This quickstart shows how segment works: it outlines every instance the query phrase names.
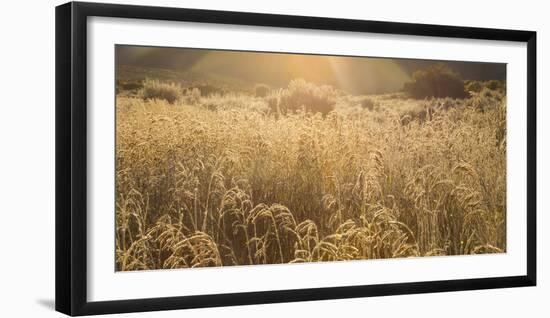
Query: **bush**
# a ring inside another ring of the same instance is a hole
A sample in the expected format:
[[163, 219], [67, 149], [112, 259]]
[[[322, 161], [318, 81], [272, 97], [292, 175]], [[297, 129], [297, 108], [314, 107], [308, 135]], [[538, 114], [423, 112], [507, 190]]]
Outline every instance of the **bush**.
[[507, 91], [506, 90], [505, 82], [504, 81], [494, 80], [490, 80], [485, 83], [485, 87], [491, 90], [503, 92]]
[[372, 111], [373, 110], [376, 108], [378, 108], [376, 103], [372, 98], [366, 97], [365, 98], [361, 100], [360, 104], [362, 108], [367, 109]]
[[464, 86], [464, 83], [459, 74], [454, 71], [444, 64], [437, 64], [422, 70], [416, 71], [413, 75], [412, 81], [405, 83], [403, 90], [414, 98], [443, 97], [464, 98], [468, 96]]
[[143, 84], [143, 88], [141, 90], [141, 94], [143, 99], [162, 99], [167, 101], [168, 103], [173, 104], [180, 97], [181, 93], [181, 88], [177, 85], [173, 83], [163, 83], [157, 80], [146, 79]]
[[201, 95], [199, 89], [195, 88], [191, 89], [187, 89], [186, 88], [185, 93], [182, 97], [183, 102], [191, 105], [198, 104], [201, 98]]
[[325, 115], [334, 110], [335, 102], [334, 98], [335, 92], [333, 88], [329, 86], [318, 86], [300, 79], [295, 79], [290, 82], [287, 88], [279, 90], [275, 95], [270, 96], [268, 103], [272, 111], [275, 111], [280, 114], [286, 114], [290, 112], [295, 112], [298, 110], [303, 109], [307, 112], [316, 113], [318, 112]]
[[492, 94], [491, 91], [505, 95], [506, 93], [506, 85], [505, 81], [497, 80], [481, 81], [469, 80], [465, 82], [466, 90], [472, 95], [472, 93]]
[[271, 90], [271, 89], [268, 85], [262, 84], [257, 84], [254, 88], [254, 93], [256, 97], [266, 97], [269, 93]]
[[141, 80], [123, 80], [117, 79], [116, 82], [116, 90], [117, 94], [123, 91], [136, 91], [140, 90], [143, 86], [143, 81]]
[[486, 98], [493, 98], [498, 97], [498, 93], [495, 91], [486, 87], [480, 91], [479, 95]]
[[142, 88], [143, 86], [143, 81], [141, 80], [129, 80], [125, 81], [119, 80], [121, 81], [117, 81], [118, 86], [119, 85], [121, 90], [137, 90]]
[[189, 87], [188, 89], [192, 90], [197, 88], [200, 93], [200, 95], [204, 97], [214, 95], [222, 95], [226, 93], [226, 92], [223, 88], [216, 86], [208, 84], [200, 84]]
[[465, 88], [467, 92], [479, 93], [483, 88], [484, 86], [483, 82], [475, 80], [469, 80], [465, 82]]

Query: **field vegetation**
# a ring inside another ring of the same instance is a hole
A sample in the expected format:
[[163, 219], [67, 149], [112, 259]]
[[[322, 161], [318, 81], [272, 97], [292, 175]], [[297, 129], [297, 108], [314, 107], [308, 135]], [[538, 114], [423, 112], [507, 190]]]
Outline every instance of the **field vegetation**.
[[293, 80], [285, 87], [275, 89], [261, 83], [247, 91], [220, 89], [204, 93], [198, 84], [150, 79], [118, 82], [116, 104], [116, 269], [121, 271], [173, 268], [374, 259], [383, 258], [499, 253], [506, 252], [506, 94], [503, 82], [462, 82], [457, 86], [454, 74], [443, 71], [446, 84], [434, 91], [426, 84], [438, 77], [436, 69], [414, 76], [403, 92], [366, 96], [351, 95], [328, 86], [320, 86], [301, 80]]

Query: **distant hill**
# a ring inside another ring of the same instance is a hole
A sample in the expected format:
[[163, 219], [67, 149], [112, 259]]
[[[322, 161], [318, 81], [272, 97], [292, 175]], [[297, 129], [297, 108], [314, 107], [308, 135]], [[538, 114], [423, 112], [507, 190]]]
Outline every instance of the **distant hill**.
[[[121, 78], [136, 78], [153, 77], [188, 84], [192, 82], [201, 81], [233, 88], [247, 89], [258, 83], [264, 83], [274, 87], [285, 87], [291, 79], [300, 78], [318, 84], [328, 84], [354, 94], [367, 94], [399, 91], [409, 79], [414, 71], [439, 62], [431, 60], [422, 60], [333, 56], [278, 53], [269, 53], [196, 49], [130, 46], [117, 46], [116, 55]], [[484, 80], [495, 79], [504, 80], [506, 76], [505, 64], [469, 62], [444, 62], [461, 74], [464, 79]]]

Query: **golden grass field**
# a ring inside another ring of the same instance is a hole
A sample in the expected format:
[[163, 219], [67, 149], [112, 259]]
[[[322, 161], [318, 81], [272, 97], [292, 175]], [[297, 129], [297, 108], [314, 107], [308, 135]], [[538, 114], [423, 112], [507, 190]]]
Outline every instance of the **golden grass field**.
[[[116, 100], [116, 269], [120, 271], [177, 268], [371, 259], [492, 253], [506, 252], [506, 99], [502, 92], [484, 89], [468, 98], [410, 99], [400, 93], [366, 96], [353, 96], [326, 86], [318, 86], [302, 81], [292, 81], [287, 88], [244, 91], [232, 91], [204, 96], [196, 89], [186, 89], [178, 85], [149, 80], [141, 90], [118, 92]], [[174, 98], [162, 99], [147, 93], [147, 86], [171, 92]]]

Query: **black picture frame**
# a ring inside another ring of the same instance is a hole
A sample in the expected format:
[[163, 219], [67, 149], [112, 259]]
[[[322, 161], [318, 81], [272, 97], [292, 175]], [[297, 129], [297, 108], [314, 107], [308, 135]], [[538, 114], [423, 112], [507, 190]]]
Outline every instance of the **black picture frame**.
[[[256, 304], [391, 295], [425, 293], [526, 286], [536, 286], [536, 32], [511, 30], [356, 20], [328, 18], [160, 7], [71, 2], [56, 7], [56, 225], [56, 289], [55, 304], [56, 310], [69, 315], [84, 315], [209, 307]], [[451, 280], [342, 287], [253, 292], [225, 294], [88, 302], [87, 297], [87, 130], [87, 18], [92, 16], [157, 20], [180, 21], [258, 26], [361, 32], [388, 34], [494, 40], [521, 42], [527, 43], [527, 187], [527, 274], [523, 276]]]

